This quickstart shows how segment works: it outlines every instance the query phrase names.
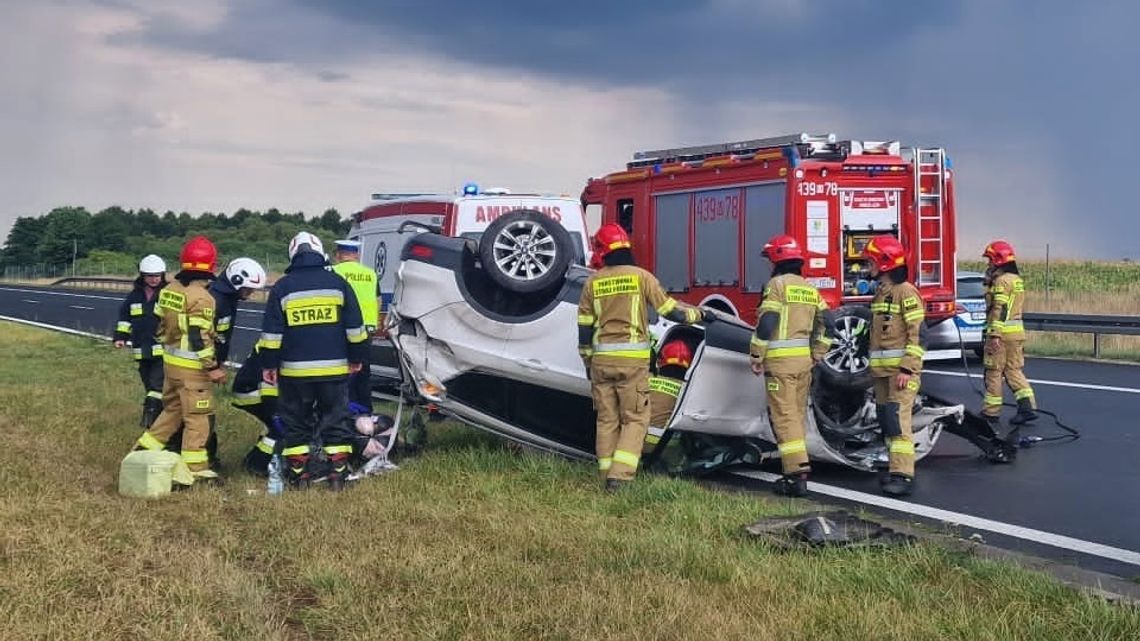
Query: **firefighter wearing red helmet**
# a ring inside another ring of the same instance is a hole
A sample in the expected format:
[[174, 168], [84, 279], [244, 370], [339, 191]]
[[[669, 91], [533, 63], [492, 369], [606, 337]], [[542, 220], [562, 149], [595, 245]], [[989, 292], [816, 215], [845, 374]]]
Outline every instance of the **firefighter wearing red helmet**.
[[768, 240], [761, 253], [772, 263], [772, 275], [764, 290], [761, 302], [757, 310], [758, 321], [750, 344], [750, 360], [753, 373], [764, 376], [768, 406], [782, 462], [783, 476], [776, 484], [776, 491], [783, 495], [802, 496], [807, 493], [806, 483], [810, 467], [805, 438], [805, 416], [812, 379], [812, 368], [830, 348], [830, 313], [819, 292], [802, 277], [804, 254], [798, 242], [789, 235], [778, 235]]
[[663, 317], [676, 322], [692, 324], [702, 320], [701, 310], [680, 303], [666, 294], [656, 277], [634, 264], [630, 240], [624, 229], [615, 223], [602, 225], [594, 237], [594, 251], [600, 254], [602, 267], [588, 277], [583, 287], [578, 310], [579, 350], [590, 381], [597, 418], [596, 452], [601, 474], [606, 480], [606, 489], [612, 491], [634, 478], [638, 467], [650, 417], [649, 382], [650, 342], [647, 310], [651, 307]]
[[1022, 318], [1025, 296], [1024, 282], [1020, 276], [1013, 247], [1005, 240], [995, 240], [986, 246], [982, 256], [988, 260], [986, 301], [987, 305], [985, 332], [986, 338], [983, 356], [985, 391], [983, 402], [983, 416], [993, 424], [998, 424], [1003, 403], [1002, 383], [1004, 379], [1014, 394], [1018, 407], [1016, 416], [1011, 419], [1012, 424], [1019, 425], [1036, 420], [1036, 404], [1033, 390], [1024, 374], [1024, 346], [1025, 336]]
[[164, 376], [162, 412], [150, 427], [137, 441], [136, 449], [161, 450], [180, 427], [184, 429], [180, 455], [196, 480], [215, 480], [219, 477], [208, 465], [206, 444], [215, 417], [215, 403], [212, 385], [224, 382], [225, 373], [215, 354], [215, 300], [207, 289], [216, 267], [217, 250], [207, 238], [199, 236], [191, 239], [183, 246], [180, 257], [180, 270], [175, 276], [175, 281], [161, 291], [154, 312], [160, 318], [156, 334], [163, 346]]
[[908, 272], [903, 245], [892, 235], [880, 235], [871, 239], [864, 248], [864, 255], [871, 261], [871, 273], [879, 282], [871, 307], [870, 363], [878, 419], [889, 450], [889, 473], [881, 477], [883, 493], [894, 496], [905, 496], [912, 492], [915, 473], [915, 453], [911, 422], [913, 405], [920, 386], [920, 375], [925, 351], [920, 342], [920, 331], [925, 318], [924, 304], [916, 287], [908, 281]]
[[659, 350], [657, 362], [657, 373], [649, 377], [650, 415], [642, 453], [647, 454], [653, 451], [660, 443], [666, 432], [664, 428], [672, 414], [687, 370], [691, 365], [693, 356], [690, 347], [682, 339], [674, 339], [663, 344]]

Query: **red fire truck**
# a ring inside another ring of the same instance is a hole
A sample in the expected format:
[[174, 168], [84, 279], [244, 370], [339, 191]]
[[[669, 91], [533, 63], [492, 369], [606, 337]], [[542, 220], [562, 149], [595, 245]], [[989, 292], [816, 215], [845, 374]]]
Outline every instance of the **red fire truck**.
[[837, 141], [833, 133], [823, 136], [796, 134], [748, 141], [636, 153], [625, 169], [589, 181], [581, 197], [584, 207], [602, 206], [602, 222], [617, 222], [632, 235], [637, 262], [655, 273], [667, 290], [689, 303], [715, 306], [751, 322], [771, 268], [759, 250], [772, 235], [785, 232], [797, 238], [808, 252], [804, 273], [832, 307], [869, 301], [874, 288], [861, 247], [876, 234], [894, 234], [909, 248], [912, 277], [927, 302], [927, 321], [937, 322], [954, 314], [955, 280], [955, 235], [953, 185], [948, 159], [942, 149], [915, 148], [903, 150], [898, 142]]
[[901, 148], [900, 143], [838, 140], [835, 135], [796, 134], [738, 142], [638, 152], [623, 170], [589, 180], [581, 198], [589, 216], [600, 206], [602, 223], [617, 222], [631, 234], [637, 263], [654, 272], [667, 290], [686, 302], [719, 308], [751, 324], [771, 267], [761, 253], [762, 245], [777, 232], [791, 234], [808, 250], [803, 274], [835, 309], [841, 345], [826, 364], [839, 371], [866, 371], [865, 357], [855, 347], [855, 337], [863, 335], [874, 284], [861, 249], [873, 235], [895, 234], [908, 249], [911, 277], [925, 299], [927, 323], [938, 322], [955, 314], [956, 244], [952, 172], [943, 148]]

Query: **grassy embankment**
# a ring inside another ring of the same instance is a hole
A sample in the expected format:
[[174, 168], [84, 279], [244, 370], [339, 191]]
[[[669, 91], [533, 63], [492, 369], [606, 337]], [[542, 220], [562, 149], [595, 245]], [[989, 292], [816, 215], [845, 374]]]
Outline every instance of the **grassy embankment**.
[[[1028, 311], [1140, 316], [1140, 262], [1052, 261], [1049, 272], [1050, 292], [1046, 295], [1045, 261], [1019, 261], [1019, 267], [1027, 286], [1027, 307]], [[1039, 355], [1074, 357], [1087, 357], [1092, 355], [1092, 335], [1050, 332], [1029, 332], [1026, 347], [1028, 352]], [[1101, 337], [1101, 354], [1103, 358], [1140, 361], [1140, 336], [1106, 336]], [[978, 262], [963, 262], [959, 268], [981, 272], [985, 264]]]
[[741, 526], [760, 516], [792, 513], [811, 507], [807, 502], [719, 493], [678, 479], [644, 478], [618, 497], [601, 494], [589, 466], [539, 455], [515, 454], [487, 437], [455, 426], [435, 432], [428, 453], [339, 496], [317, 490], [268, 498], [261, 482], [238, 471], [240, 458], [258, 432], [252, 420], [227, 407], [220, 416], [223, 458], [231, 474], [223, 488], [197, 488], [151, 503], [116, 495], [117, 464], [137, 435], [138, 384], [130, 362], [93, 341], [2, 323], [0, 332], [0, 426], [5, 445], [0, 454], [0, 638], [5, 639], [702, 639], [1140, 639], [1140, 612], [1076, 592], [1040, 575], [927, 543], [886, 551], [778, 552], [742, 535]]

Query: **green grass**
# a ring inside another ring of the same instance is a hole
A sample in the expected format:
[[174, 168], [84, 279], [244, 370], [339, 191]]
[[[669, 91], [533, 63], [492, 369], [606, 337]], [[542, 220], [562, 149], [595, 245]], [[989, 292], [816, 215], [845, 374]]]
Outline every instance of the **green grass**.
[[0, 431], [5, 437], [0, 460], [0, 639], [815, 639], [1140, 639], [1140, 613], [1063, 586], [1044, 576], [927, 543], [886, 551], [777, 551], [744, 536], [741, 527], [763, 515], [789, 514], [812, 507], [808, 502], [716, 492], [682, 480], [643, 477], [619, 496], [602, 494], [591, 466], [540, 455], [515, 453], [480, 433], [452, 426], [434, 431], [427, 454], [338, 496], [320, 490], [265, 497], [262, 483], [235, 470], [258, 431], [253, 421], [228, 408], [220, 416], [223, 461], [233, 473], [223, 488], [196, 488], [152, 503], [116, 495], [117, 464], [136, 438], [139, 387], [130, 363], [101, 343], [0, 323]]

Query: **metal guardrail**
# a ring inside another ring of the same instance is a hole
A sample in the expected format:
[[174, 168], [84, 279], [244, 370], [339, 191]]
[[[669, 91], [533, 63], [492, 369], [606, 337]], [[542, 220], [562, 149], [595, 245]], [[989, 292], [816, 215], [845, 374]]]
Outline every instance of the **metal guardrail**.
[[1100, 336], [1113, 334], [1122, 335], [1140, 335], [1140, 317], [1130, 316], [1092, 315], [1056, 313], [1024, 313], [1023, 318], [1025, 329], [1033, 331], [1045, 331], [1079, 333], [1088, 333], [1093, 335], [1093, 358], [1100, 358]]
[[82, 287], [114, 289], [130, 289], [133, 285], [135, 279], [118, 277], [81, 277], [68, 277], [57, 280], [50, 285], [54, 287], [59, 286]]

